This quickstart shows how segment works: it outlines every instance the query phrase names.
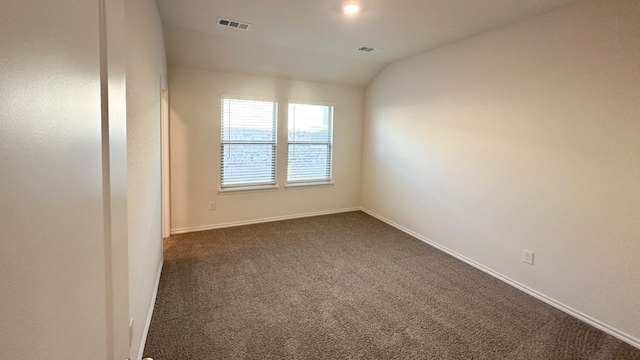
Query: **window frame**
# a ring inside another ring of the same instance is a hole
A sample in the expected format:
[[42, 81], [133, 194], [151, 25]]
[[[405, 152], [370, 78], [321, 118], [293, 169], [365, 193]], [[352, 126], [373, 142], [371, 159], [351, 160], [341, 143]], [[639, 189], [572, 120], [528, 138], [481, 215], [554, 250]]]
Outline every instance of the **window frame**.
[[[229, 94], [220, 94], [220, 117], [219, 122], [220, 128], [218, 132], [220, 149], [219, 168], [219, 193], [248, 191], [253, 190], [266, 190], [278, 188], [278, 149], [280, 105], [278, 98], [274, 97], [252, 96]], [[234, 141], [225, 141], [223, 137], [224, 128], [225, 100], [256, 101], [272, 103], [274, 107], [273, 112], [273, 131], [272, 142], [261, 142], [243, 141], [242, 144], [250, 144], [271, 145], [273, 152], [273, 163], [272, 167], [273, 177], [273, 181], [246, 183], [228, 184], [224, 184], [224, 149], [225, 145], [234, 144]]]
[[[286, 163], [286, 179], [285, 188], [295, 188], [311, 186], [319, 186], [334, 185], [334, 152], [335, 154], [334, 143], [335, 113], [335, 103], [333, 102], [307, 100], [290, 98], [287, 102], [287, 111], [286, 152], [287, 156]], [[289, 136], [289, 125], [291, 121], [293, 121], [290, 109], [291, 105], [304, 105], [325, 106], [331, 108], [330, 114], [331, 112], [329, 127], [329, 138], [328, 142], [310, 142], [290, 141]], [[289, 180], [289, 150], [291, 144], [306, 144], [327, 145], [329, 150], [328, 160], [329, 162], [329, 178], [314, 179]]]

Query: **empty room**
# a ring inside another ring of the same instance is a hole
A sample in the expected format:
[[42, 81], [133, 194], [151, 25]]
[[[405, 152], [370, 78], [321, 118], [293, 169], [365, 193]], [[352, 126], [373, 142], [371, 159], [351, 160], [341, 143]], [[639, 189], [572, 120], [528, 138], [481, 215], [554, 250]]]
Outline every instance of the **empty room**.
[[0, 5], [0, 270], [4, 282], [0, 294], [0, 359], [154, 359], [640, 359], [640, 137], [640, 1], [636, 0], [128, 0], [9, 0]]

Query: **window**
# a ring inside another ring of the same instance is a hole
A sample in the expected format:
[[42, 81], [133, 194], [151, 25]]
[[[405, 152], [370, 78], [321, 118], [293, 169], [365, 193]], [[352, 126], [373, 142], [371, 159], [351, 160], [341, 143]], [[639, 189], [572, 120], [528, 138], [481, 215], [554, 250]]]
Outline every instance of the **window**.
[[294, 103], [290, 103], [288, 110], [289, 114], [288, 127], [288, 158], [287, 183], [304, 182], [326, 182], [331, 181], [332, 173], [332, 147], [333, 105], [318, 105]]
[[277, 127], [277, 102], [273, 101], [240, 99], [223, 97], [221, 113], [221, 188], [267, 185], [274, 185], [276, 181], [276, 149]]

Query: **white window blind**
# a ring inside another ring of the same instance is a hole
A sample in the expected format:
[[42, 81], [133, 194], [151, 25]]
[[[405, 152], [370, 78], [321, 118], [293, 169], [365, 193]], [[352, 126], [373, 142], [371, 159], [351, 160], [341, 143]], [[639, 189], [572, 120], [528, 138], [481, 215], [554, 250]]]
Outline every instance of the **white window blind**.
[[277, 127], [277, 102], [272, 101], [239, 99], [223, 97], [221, 115], [221, 187], [229, 187], [263, 185], [271, 185], [276, 183], [276, 149]]
[[294, 103], [289, 103], [288, 136], [288, 164], [287, 183], [304, 182], [330, 181], [332, 176], [333, 106], [327, 105], [318, 105]]

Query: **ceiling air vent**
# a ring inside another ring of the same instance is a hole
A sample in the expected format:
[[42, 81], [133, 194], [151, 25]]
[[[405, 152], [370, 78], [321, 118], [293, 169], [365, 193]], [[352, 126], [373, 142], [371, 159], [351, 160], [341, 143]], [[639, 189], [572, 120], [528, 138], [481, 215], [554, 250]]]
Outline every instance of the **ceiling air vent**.
[[373, 52], [378, 52], [383, 50], [381, 49], [365, 46], [361, 46], [363, 47], [358, 48], [358, 51], [370, 53]]
[[218, 18], [218, 25], [228, 27], [244, 30], [248, 30], [250, 28], [251, 24], [233, 20], [222, 18]]

